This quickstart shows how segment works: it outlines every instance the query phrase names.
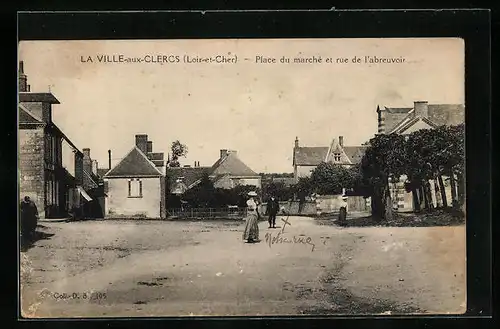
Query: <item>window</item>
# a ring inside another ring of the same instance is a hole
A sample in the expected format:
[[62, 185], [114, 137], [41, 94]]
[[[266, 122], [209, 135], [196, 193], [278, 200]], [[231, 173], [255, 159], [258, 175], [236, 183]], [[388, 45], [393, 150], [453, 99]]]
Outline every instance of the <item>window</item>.
[[336, 162], [340, 162], [341, 158], [341, 154], [339, 153], [334, 153], [334, 161]]
[[142, 198], [142, 181], [139, 179], [129, 179], [128, 182], [128, 197], [131, 198]]

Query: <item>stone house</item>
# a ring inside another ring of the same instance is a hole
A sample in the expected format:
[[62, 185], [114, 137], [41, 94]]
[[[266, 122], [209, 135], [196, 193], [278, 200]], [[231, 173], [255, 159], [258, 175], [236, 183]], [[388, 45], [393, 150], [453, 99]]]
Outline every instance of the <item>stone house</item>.
[[125, 218], [129, 217], [146, 218], [165, 218], [166, 214], [165, 171], [164, 153], [153, 153], [153, 143], [149, 141], [147, 134], [135, 135], [135, 145], [122, 159], [103, 176], [105, 197], [105, 218]]
[[261, 176], [254, 171], [243, 162], [238, 156], [237, 151], [233, 150], [222, 149], [218, 160], [214, 163], [210, 169], [210, 177], [213, 181], [216, 188], [230, 189], [237, 186], [246, 185], [254, 186], [257, 188], [261, 188]]
[[246, 185], [254, 186], [261, 189], [261, 176], [246, 165], [238, 156], [236, 151], [233, 150], [221, 149], [219, 158], [211, 167], [201, 167], [197, 161], [194, 167], [189, 166], [168, 168], [167, 174], [170, 184], [170, 194], [181, 195], [188, 190], [194, 187], [200, 183], [203, 175], [207, 174], [213, 183], [215, 188], [231, 189], [237, 186]]
[[169, 167], [167, 170], [167, 177], [169, 181], [169, 185], [170, 193], [176, 195], [180, 196], [188, 190], [197, 185], [200, 181], [204, 174], [209, 174], [211, 167], [201, 167], [198, 162], [195, 162], [194, 167], [187, 165], [180, 167]]
[[314, 169], [322, 162], [333, 163], [348, 167], [355, 165], [360, 163], [366, 150], [367, 146], [348, 146], [344, 145], [344, 140], [343, 136], [339, 136], [338, 139], [334, 138], [329, 146], [300, 146], [298, 137], [296, 138], [293, 150], [293, 160], [294, 178], [297, 183], [300, 177], [309, 177]]
[[[422, 129], [433, 129], [439, 126], [446, 125], [457, 125], [465, 122], [465, 108], [463, 104], [430, 104], [426, 101], [415, 101], [413, 107], [393, 108], [382, 106], [377, 106], [378, 122], [378, 134], [389, 134], [393, 133], [407, 135], [415, 131]], [[404, 185], [407, 176], [401, 176], [398, 182], [391, 183], [391, 194], [394, 204], [394, 208], [400, 211], [412, 211], [415, 209], [414, 202], [415, 195], [411, 192], [406, 192]], [[438, 185], [433, 181], [429, 181], [431, 187], [432, 199], [434, 206], [438, 205], [441, 198]], [[451, 201], [451, 188], [449, 182], [449, 178], [443, 177], [447, 199]]]
[[81, 209], [85, 203], [91, 199], [83, 187], [84, 174], [83, 169], [83, 154], [52, 120], [52, 106], [60, 103], [51, 92], [31, 92], [24, 69], [24, 64], [21, 60], [19, 64], [18, 125], [18, 157], [19, 189], [20, 197], [29, 196], [37, 205], [41, 219], [50, 218], [68, 217], [75, 209]]

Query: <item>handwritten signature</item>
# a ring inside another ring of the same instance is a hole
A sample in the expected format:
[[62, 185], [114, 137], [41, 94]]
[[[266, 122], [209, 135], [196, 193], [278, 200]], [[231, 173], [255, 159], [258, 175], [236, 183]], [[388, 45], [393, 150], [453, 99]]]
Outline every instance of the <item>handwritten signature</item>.
[[283, 226], [280, 231], [275, 236], [271, 233], [265, 233], [265, 240], [268, 245], [271, 249], [272, 244], [294, 243], [298, 244], [311, 245], [311, 251], [314, 251], [316, 246], [313, 242], [311, 237], [299, 236], [300, 237], [295, 236], [295, 235], [291, 238], [285, 236], [284, 230], [286, 226], [292, 224], [288, 220], [288, 218], [284, 219], [280, 219], [284, 222]]

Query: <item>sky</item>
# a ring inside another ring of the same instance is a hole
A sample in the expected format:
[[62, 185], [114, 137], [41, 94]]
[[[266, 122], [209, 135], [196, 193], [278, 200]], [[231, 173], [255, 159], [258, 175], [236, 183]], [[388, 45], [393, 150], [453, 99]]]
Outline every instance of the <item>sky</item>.
[[[218, 158], [220, 149], [236, 149], [240, 158], [256, 172], [293, 172], [292, 154], [296, 136], [301, 146], [328, 146], [335, 137], [344, 136], [344, 144], [350, 146], [359, 145], [369, 140], [377, 131], [377, 105], [392, 107], [411, 107], [416, 100], [425, 100], [437, 104], [464, 104], [464, 47], [463, 40], [450, 38], [428, 39], [308, 39], [198, 40], [22, 41], [19, 45], [19, 60], [23, 61], [31, 92], [52, 92], [61, 104], [53, 106], [53, 120], [79, 149], [91, 148], [91, 156], [104, 169], [108, 164], [108, 148], [112, 151], [113, 166], [134, 146], [136, 134], [146, 134], [153, 143], [153, 151], [168, 153], [172, 142], [178, 140], [189, 147], [187, 157], [180, 159], [182, 165], [193, 165], [196, 160], [203, 166], [211, 166]], [[180, 57], [179, 63], [102, 63], [97, 59], [102, 55], [129, 58], [146, 58], [171, 55]], [[184, 54], [193, 57], [214, 57], [220, 55], [237, 59], [237, 63], [183, 63]], [[399, 64], [364, 64], [365, 56], [404, 58], [406, 62]], [[321, 55], [322, 63], [293, 63], [295, 57], [307, 58]], [[277, 63], [256, 63], [256, 56], [276, 59]], [[282, 56], [290, 58], [291, 63], [279, 63]], [[337, 63], [336, 58], [348, 58], [348, 63]], [[361, 58], [361, 63], [351, 63], [354, 56]], [[326, 63], [326, 58], [331, 58], [335, 63]]]

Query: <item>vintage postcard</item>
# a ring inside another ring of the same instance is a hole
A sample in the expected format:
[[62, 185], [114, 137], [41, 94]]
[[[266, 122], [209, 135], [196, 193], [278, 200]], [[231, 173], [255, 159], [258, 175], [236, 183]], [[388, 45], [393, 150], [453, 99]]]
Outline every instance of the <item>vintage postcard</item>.
[[25, 318], [218, 316], [463, 314], [466, 309], [465, 147], [464, 40], [455, 38], [366, 39], [267, 39], [24, 41], [19, 42], [18, 144], [21, 314]]

